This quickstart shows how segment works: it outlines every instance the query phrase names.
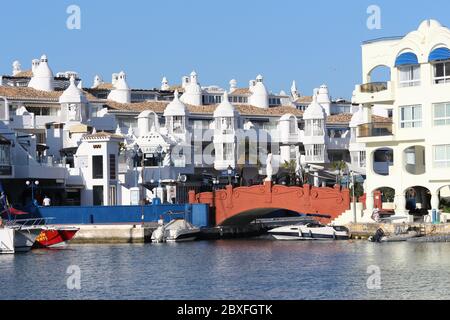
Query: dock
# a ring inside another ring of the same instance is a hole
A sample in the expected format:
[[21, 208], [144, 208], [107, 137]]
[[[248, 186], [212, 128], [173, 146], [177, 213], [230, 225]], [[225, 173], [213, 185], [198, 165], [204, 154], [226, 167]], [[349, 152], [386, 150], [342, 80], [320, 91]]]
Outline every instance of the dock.
[[406, 229], [409, 227], [413, 227], [418, 228], [421, 232], [422, 238], [424, 242], [428, 237], [429, 241], [427, 242], [443, 242], [443, 240], [448, 239], [444, 242], [450, 242], [450, 223], [430, 224], [432, 223], [402, 223], [398, 224], [386, 223], [378, 224], [380, 223], [365, 223], [363, 224], [351, 224], [347, 225], [351, 233], [353, 239], [360, 239], [364, 240], [374, 235], [377, 230], [381, 228], [387, 233], [395, 233], [396, 228], [401, 227], [402, 229]]

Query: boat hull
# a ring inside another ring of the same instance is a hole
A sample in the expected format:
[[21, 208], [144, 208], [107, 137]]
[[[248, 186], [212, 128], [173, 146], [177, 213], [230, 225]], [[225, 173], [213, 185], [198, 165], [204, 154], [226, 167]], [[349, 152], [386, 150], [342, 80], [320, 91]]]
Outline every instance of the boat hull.
[[16, 232], [12, 229], [6, 228], [1, 228], [0, 231], [0, 254], [13, 254], [15, 253], [14, 242], [14, 232]]
[[27, 252], [31, 250], [34, 244], [37, 237], [38, 237], [42, 230], [41, 228], [23, 228], [15, 230], [14, 237], [14, 244], [15, 252]]
[[50, 229], [43, 230], [40, 234], [36, 239], [34, 246], [36, 248], [58, 248], [67, 246], [74, 237], [79, 230], [80, 229], [74, 228], [48, 228]]

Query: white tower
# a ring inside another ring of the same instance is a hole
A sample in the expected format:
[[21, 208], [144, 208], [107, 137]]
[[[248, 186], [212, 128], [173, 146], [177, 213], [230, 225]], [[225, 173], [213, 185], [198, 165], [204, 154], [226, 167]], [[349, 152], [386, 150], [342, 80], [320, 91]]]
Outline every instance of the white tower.
[[324, 109], [328, 117], [330, 114], [330, 108], [331, 102], [329, 94], [328, 88], [325, 84], [321, 86], [320, 86], [317, 97], [317, 101]]
[[300, 95], [297, 89], [296, 82], [295, 80], [294, 80], [291, 87], [291, 94], [292, 98], [294, 101], [298, 99], [300, 96]]
[[233, 106], [229, 101], [227, 92], [225, 90], [222, 101], [216, 109], [213, 116], [215, 123], [215, 130], [213, 142], [214, 142], [215, 151], [214, 166], [216, 170], [225, 170], [230, 166], [235, 169], [236, 160], [235, 130], [237, 126], [237, 122], [238, 114]]
[[12, 75], [15, 76], [21, 72], [22, 72], [21, 67], [21, 65], [19, 61], [14, 61], [12, 65]]
[[174, 98], [172, 102], [168, 104], [164, 112], [164, 116], [166, 121], [166, 127], [169, 133], [182, 140], [187, 141], [188, 132], [187, 127], [187, 118], [189, 113], [185, 104], [181, 102], [178, 96], [178, 91], [176, 90], [174, 94]]
[[166, 77], [163, 77], [161, 84], [161, 90], [166, 91], [170, 90], [170, 86], [168, 81]]
[[71, 75], [70, 80], [70, 84], [68, 88], [62, 94], [59, 99], [59, 103], [61, 104], [61, 117], [64, 122], [79, 122], [79, 123], [87, 121], [89, 117], [87, 106], [88, 102], [86, 97], [82, 90], [75, 85], [75, 77]]
[[303, 144], [304, 142], [306, 157], [306, 161], [310, 163], [324, 163], [328, 162], [326, 148], [326, 113], [322, 106], [318, 103], [317, 98], [318, 90], [316, 89], [314, 94], [312, 103], [307, 108], [303, 116], [305, 122], [304, 139]]
[[[113, 85], [114, 85], [114, 89], [109, 93], [108, 98], [109, 99], [119, 103], [131, 103], [131, 90], [126, 80], [126, 76], [125, 72], [121, 71], [118, 75], [117, 73], [117, 79]], [[113, 77], [114, 79], [114, 74]]]
[[230, 93], [234, 92], [237, 88], [237, 80], [233, 79], [229, 82], [230, 87], [230, 91], [229, 91]]
[[99, 75], [96, 75], [94, 78], [94, 80], [92, 88], [98, 88], [103, 82], [103, 81]]
[[43, 55], [37, 65], [36, 60], [33, 60], [33, 76], [29, 82], [28, 86], [37, 90], [50, 92], [54, 90], [54, 82], [53, 84], [54, 78], [53, 73], [48, 64], [48, 60], [46, 55]]
[[258, 75], [255, 82], [253, 86], [251, 86], [250, 90], [252, 94], [249, 98], [249, 104], [255, 106], [259, 108], [265, 108], [263, 109], [269, 108], [269, 95], [267, 90], [263, 82], [263, 77], [260, 75]]
[[185, 91], [181, 98], [181, 101], [187, 104], [199, 106], [202, 105], [202, 90], [200, 85], [198, 82], [198, 78], [197, 74], [194, 70], [190, 75], [189, 82], [184, 86]]

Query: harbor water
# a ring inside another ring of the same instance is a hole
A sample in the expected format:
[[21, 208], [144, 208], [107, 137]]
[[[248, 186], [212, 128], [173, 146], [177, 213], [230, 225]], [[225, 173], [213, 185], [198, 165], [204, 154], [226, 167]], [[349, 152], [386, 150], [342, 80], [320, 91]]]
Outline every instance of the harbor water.
[[59, 250], [36, 250], [26, 254], [0, 255], [0, 299], [210, 299], [281, 299], [286, 300], [309, 299], [449, 299], [450, 243], [406, 243], [376, 244], [363, 241], [335, 242], [281, 242], [262, 239], [252, 240], [205, 241], [173, 244], [101, 245], [73, 245], [68, 248]]

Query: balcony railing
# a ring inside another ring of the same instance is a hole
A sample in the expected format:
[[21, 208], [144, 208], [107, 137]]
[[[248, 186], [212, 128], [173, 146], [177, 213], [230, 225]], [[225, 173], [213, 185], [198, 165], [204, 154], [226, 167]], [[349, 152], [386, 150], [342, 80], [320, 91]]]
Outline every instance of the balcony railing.
[[392, 136], [393, 134], [393, 124], [388, 122], [384, 123], [373, 123], [363, 124], [359, 126], [358, 127], [358, 138], [372, 137], [387, 136]]
[[369, 83], [360, 85], [360, 91], [363, 93], [375, 93], [387, 90], [388, 88], [388, 83], [386, 82], [372, 82], [374, 83]]

